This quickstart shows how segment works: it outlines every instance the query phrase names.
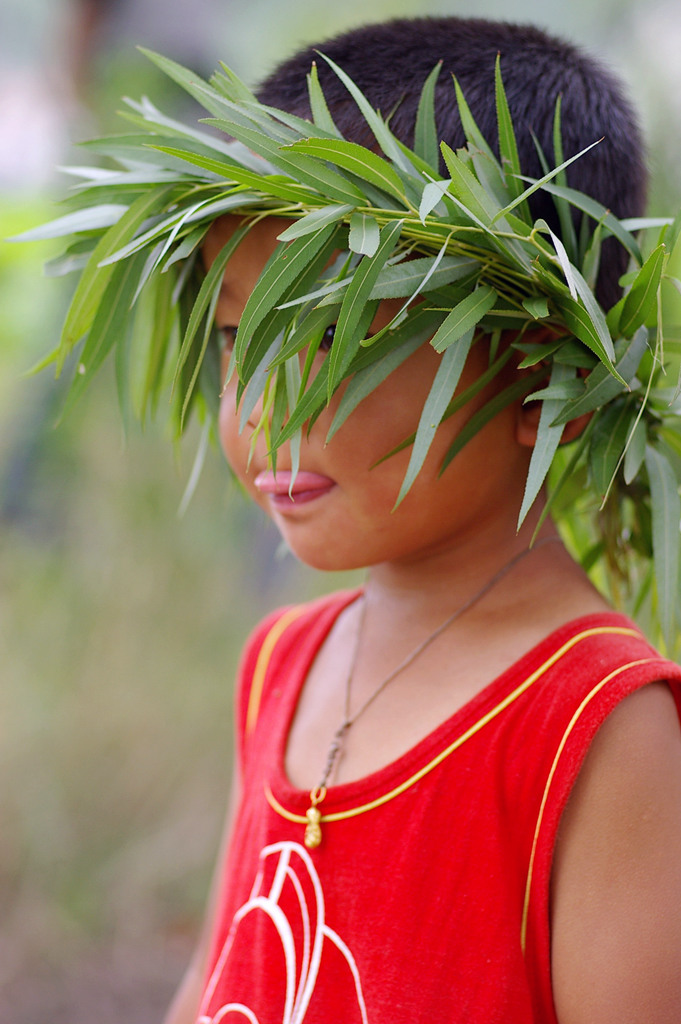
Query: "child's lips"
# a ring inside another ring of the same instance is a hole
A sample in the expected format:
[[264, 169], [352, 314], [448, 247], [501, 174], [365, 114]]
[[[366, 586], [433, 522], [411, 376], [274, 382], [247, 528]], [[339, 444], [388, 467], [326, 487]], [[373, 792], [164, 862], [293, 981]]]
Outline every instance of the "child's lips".
[[284, 508], [313, 501], [327, 493], [335, 486], [335, 481], [325, 475], [307, 471], [300, 471], [295, 475], [290, 471], [279, 471], [276, 475], [271, 471], [263, 471], [257, 475], [254, 481], [254, 486], [260, 493], [268, 496], [273, 504], [280, 508]]

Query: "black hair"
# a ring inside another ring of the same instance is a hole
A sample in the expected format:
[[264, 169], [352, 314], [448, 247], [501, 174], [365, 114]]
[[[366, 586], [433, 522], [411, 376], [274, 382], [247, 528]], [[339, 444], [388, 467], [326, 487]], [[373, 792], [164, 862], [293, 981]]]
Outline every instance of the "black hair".
[[[344, 85], [318, 54], [325, 53], [353, 79], [376, 109], [389, 118], [392, 130], [399, 139], [411, 147], [418, 102], [424, 80], [438, 62], [443, 61], [434, 101], [439, 135], [454, 149], [466, 145], [451, 78], [455, 74], [481, 131], [494, 149], [497, 138], [494, 80], [495, 60], [500, 53], [502, 76], [516, 133], [522, 173], [537, 178], [543, 173], [533, 135], [550, 165], [554, 166], [553, 123], [556, 98], [561, 95], [562, 142], [565, 159], [600, 139], [604, 141], [567, 169], [568, 184], [592, 196], [621, 219], [643, 213], [647, 180], [643, 144], [635, 115], [613, 73], [576, 47], [532, 26], [457, 17], [432, 17], [397, 20], [361, 27], [302, 50], [281, 64], [263, 83], [257, 93], [261, 102], [310, 119], [306, 78], [315, 61], [323, 90], [336, 124], [346, 138], [370, 147], [376, 145], [357, 107]], [[626, 267], [627, 255], [619, 243], [609, 238], [604, 247], [596, 293], [605, 309], [613, 305], [621, 293], [618, 282]], [[530, 201], [533, 215], [544, 219], [560, 233], [552, 198], [540, 191]]]

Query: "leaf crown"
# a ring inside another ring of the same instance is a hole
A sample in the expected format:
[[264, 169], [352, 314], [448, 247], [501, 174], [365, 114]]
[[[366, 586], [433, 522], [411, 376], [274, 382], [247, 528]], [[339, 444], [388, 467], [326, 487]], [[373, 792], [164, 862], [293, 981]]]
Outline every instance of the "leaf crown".
[[[399, 446], [412, 448], [398, 502], [408, 492], [426, 457], [437, 426], [473, 396], [455, 393], [468, 350], [481, 333], [490, 338], [490, 367], [473, 388], [480, 391], [519, 350], [524, 375], [502, 390], [470, 420], [443, 459], [442, 472], [472, 435], [509, 402], [532, 399], [543, 403], [519, 520], [520, 524], [548, 479], [549, 493], [544, 516], [550, 509], [573, 551], [619, 605], [626, 593], [673, 644], [679, 581], [681, 498], [681, 329], [665, 313], [671, 288], [681, 289], [668, 264], [681, 234], [681, 212], [673, 219], [619, 220], [593, 198], [567, 186], [566, 168], [586, 152], [563, 156], [558, 97], [554, 121], [554, 168], [540, 152], [544, 175], [531, 181], [522, 171], [498, 58], [495, 74], [499, 159], [479, 130], [456, 79], [453, 84], [467, 145], [455, 152], [437, 137], [433, 99], [440, 65], [430, 73], [421, 92], [413, 149], [404, 145], [341, 67], [322, 55], [347, 88], [376, 143], [373, 150], [344, 139], [334, 123], [313, 65], [307, 78], [312, 121], [266, 106], [225, 65], [207, 82], [162, 55], [147, 55], [206, 109], [208, 130], [185, 125], [161, 113], [148, 99], [127, 102], [126, 118], [138, 131], [87, 142], [89, 150], [115, 160], [115, 169], [71, 168], [82, 181], [68, 200], [73, 212], [20, 237], [27, 240], [66, 236], [65, 252], [47, 266], [52, 274], [80, 273], [59, 344], [45, 361], [60, 372], [76, 346], [79, 350], [66, 408], [76, 400], [107, 356], [116, 349], [120, 395], [141, 420], [156, 412], [162, 395], [170, 391], [170, 419], [178, 436], [194, 411], [209, 433], [216, 418], [220, 381], [214, 317], [223, 271], [246, 232], [265, 215], [292, 219], [247, 302], [240, 322], [231, 369], [238, 374], [242, 421], [264, 397], [262, 421], [273, 463], [280, 445], [289, 442], [295, 471], [303, 435], [343, 382], [347, 383], [328, 435], [418, 346], [427, 342], [443, 357], [415, 434]], [[615, 237], [631, 258], [623, 298], [604, 311], [593, 295], [603, 241]], [[213, 220], [228, 212], [244, 217], [243, 224], [204, 274], [199, 250]], [[527, 200], [540, 189], [552, 196], [561, 227], [561, 238], [542, 220], [533, 220]], [[366, 336], [378, 304], [384, 298], [402, 299], [399, 311], [380, 333]], [[570, 447], [558, 448], [564, 424], [590, 412], [589, 426]], [[330, 325], [335, 325], [334, 344], [320, 371], [311, 375], [312, 359]], [[553, 329], [554, 340], [537, 345], [526, 333], [538, 324]], [[499, 344], [504, 331], [515, 332], [511, 347]], [[638, 237], [645, 228], [652, 240], [643, 251]], [[584, 213], [578, 233], [572, 214]], [[443, 155], [447, 177], [437, 169]]]

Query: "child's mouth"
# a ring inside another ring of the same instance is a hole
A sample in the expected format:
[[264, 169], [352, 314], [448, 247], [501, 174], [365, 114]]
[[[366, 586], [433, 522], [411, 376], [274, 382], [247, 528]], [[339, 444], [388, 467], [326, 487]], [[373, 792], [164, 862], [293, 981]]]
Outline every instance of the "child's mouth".
[[265, 471], [258, 474], [254, 481], [254, 486], [260, 493], [268, 496], [272, 504], [278, 508], [290, 508], [294, 505], [298, 505], [313, 501], [327, 493], [335, 486], [335, 482], [327, 476], [307, 471], [300, 471], [294, 476], [291, 471], [279, 471], [276, 475], [271, 471]]

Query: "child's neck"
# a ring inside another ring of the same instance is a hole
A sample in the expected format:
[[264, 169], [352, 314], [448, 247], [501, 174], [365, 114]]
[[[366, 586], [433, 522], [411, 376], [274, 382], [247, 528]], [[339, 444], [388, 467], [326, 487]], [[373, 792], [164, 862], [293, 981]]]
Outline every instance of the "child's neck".
[[[580, 615], [606, 610], [607, 606], [559, 542], [543, 542], [513, 564], [509, 571], [488, 589], [487, 585], [505, 564], [526, 549], [530, 538], [520, 535], [511, 550], [491, 543], [478, 547], [475, 559], [464, 551], [438, 552], [414, 562], [372, 567], [365, 591], [364, 607], [357, 601], [342, 613], [322, 647], [307, 678], [291, 728], [286, 761], [291, 782], [304, 788], [315, 786], [327, 756], [330, 739], [343, 720], [344, 697], [353, 653], [351, 711], [361, 706], [405, 659], [449, 618], [452, 623], [395, 677], [349, 732], [335, 778], [337, 782], [362, 777], [397, 758], [454, 713], [553, 630]], [[541, 537], [556, 535], [552, 524], [545, 524]], [[467, 604], [483, 589], [485, 594], [471, 605]]]

